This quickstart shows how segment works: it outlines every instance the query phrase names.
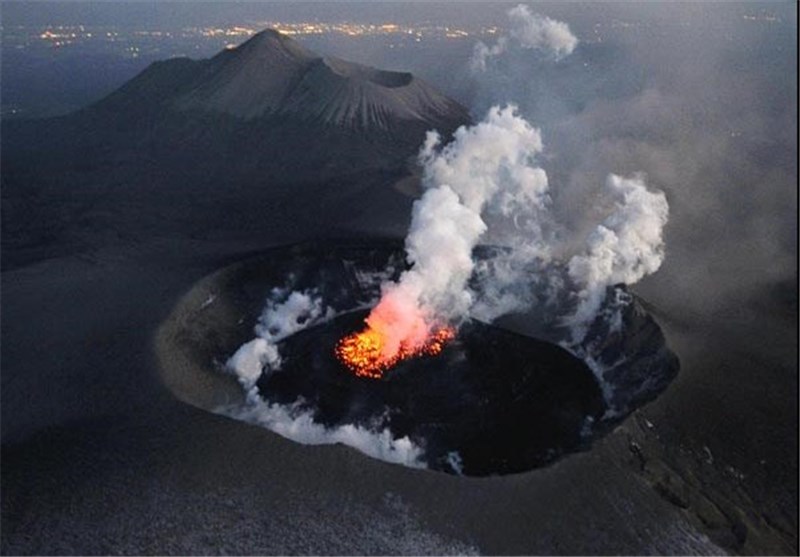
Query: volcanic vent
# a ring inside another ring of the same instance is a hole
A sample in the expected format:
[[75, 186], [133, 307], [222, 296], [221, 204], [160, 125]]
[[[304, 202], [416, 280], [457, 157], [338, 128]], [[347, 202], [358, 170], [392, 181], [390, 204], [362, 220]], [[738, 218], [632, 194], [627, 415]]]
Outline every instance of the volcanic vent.
[[[335, 350], [341, 339], [364, 329], [364, 319], [379, 297], [382, 282], [398, 277], [406, 267], [401, 243], [336, 241], [278, 248], [261, 256], [230, 266], [203, 281], [176, 312], [163, 337], [174, 339], [166, 379], [178, 397], [208, 409], [260, 425], [302, 443], [343, 443], [381, 460], [453, 473], [475, 475], [516, 473], [543, 466], [568, 453], [590, 448], [592, 441], [640, 405], [658, 395], [675, 375], [677, 364], [656, 324], [632, 297], [627, 304], [606, 307], [623, 322], [623, 334], [609, 336], [598, 320], [595, 333], [605, 344], [583, 358], [559, 346], [556, 338], [538, 339], [472, 319], [462, 324], [455, 337], [443, 344], [438, 354], [424, 354], [398, 362], [385, 370], [380, 378], [358, 376], [337, 358]], [[222, 363], [251, 337], [253, 319], [264, 334], [271, 328], [273, 335], [266, 351], [275, 350], [272, 371], [238, 378], [246, 396], [241, 398], [226, 369], [233, 363], [244, 371], [247, 361]], [[182, 375], [176, 361], [187, 358], [185, 369], [207, 369], [199, 379]], [[610, 364], [602, 383], [593, 367], [603, 360]], [[262, 308], [264, 291], [269, 292], [268, 308]], [[488, 250], [478, 250], [477, 257], [485, 257]]]

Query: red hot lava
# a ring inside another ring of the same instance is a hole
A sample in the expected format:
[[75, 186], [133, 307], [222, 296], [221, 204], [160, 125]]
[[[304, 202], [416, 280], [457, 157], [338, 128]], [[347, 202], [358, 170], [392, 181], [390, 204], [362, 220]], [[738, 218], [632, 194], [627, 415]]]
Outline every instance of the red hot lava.
[[337, 343], [335, 351], [337, 358], [357, 376], [380, 379], [386, 371], [403, 360], [424, 355], [435, 355], [440, 353], [447, 342], [455, 338], [455, 329], [447, 326], [436, 329], [425, 339], [424, 343], [418, 346], [412, 346], [402, 342], [397, 352], [392, 355], [384, 355], [386, 340], [379, 331], [368, 326], [364, 330], [344, 337]]
[[456, 331], [453, 327], [435, 324], [414, 304], [410, 304], [400, 291], [395, 291], [385, 294], [366, 320], [366, 328], [343, 338], [336, 344], [335, 353], [337, 358], [357, 376], [375, 378], [381, 378], [387, 370], [403, 360], [424, 355], [435, 355], [441, 352], [446, 343], [455, 337]]

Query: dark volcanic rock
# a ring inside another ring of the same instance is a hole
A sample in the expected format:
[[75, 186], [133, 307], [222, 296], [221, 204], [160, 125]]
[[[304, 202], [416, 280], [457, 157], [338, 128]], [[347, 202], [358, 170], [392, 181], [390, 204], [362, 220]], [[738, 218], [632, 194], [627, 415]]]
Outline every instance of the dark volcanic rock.
[[[579, 349], [603, 368], [602, 376], [607, 388], [607, 400], [618, 415], [623, 416], [630, 410], [652, 400], [662, 392], [676, 376], [680, 367], [679, 359], [668, 347], [662, 331], [651, 315], [646, 311], [641, 302], [629, 293], [624, 284], [608, 287], [603, 308], [591, 326]], [[617, 327], [612, 326], [613, 319], [608, 316], [618, 314], [619, 323]]]

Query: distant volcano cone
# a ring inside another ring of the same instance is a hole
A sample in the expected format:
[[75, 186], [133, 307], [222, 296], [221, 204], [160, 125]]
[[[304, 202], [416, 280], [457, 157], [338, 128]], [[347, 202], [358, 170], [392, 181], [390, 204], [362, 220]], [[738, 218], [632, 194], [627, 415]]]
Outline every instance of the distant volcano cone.
[[466, 109], [428, 84], [409, 73], [385, 71], [332, 57], [323, 57], [307, 49], [296, 41], [269, 28], [257, 34], [238, 47], [222, 51], [211, 59], [196, 61], [177, 59], [153, 64], [107, 100], [129, 104], [136, 98], [142, 102], [152, 101], [152, 92], [158, 92], [160, 105], [179, 110], [226, 114], [247, 120], [271, 117], [283, 117], [344, 128], [389, 130], [404, 123], [418, 123], [430, 128], [449, 130], [469, 120]]
[[[107, 97], [39, 133], [55, 156], [67, 160], [79, 156], [87, 168], [115, 163], [125, 168], [117, 171], [130, 184], [152, 183], [159, 194], [188, 186], [226, 192], [236, 213], [243, 210], [233, 190], [267, 196], [286, 186], [317, 189], [308, 199], [327, 206], [323, 215], [350, 220], [353, 212], [374, 209], [385, 195], [385, 186], [410, 175], [409, 161], [419, 150], [429, 129], [446, 136], [471, 120], [466, 109], [410, 73], [385, 71], [312, 52], [293, 39], [266, 29], [235, 48], [223, 50], [210, 59], [175, 58], [154, 63]], [[393, 201], [386, 211], [391, 212], [399, 205]], [[338, 207], [345, 202], [348, 214]]]

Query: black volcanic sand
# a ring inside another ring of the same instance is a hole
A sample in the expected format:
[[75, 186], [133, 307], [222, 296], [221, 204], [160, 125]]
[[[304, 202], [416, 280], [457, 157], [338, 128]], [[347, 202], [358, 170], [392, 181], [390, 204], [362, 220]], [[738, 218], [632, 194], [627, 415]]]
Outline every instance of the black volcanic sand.
[[[282, 277], [286, 266], [272, 251], [230, 266], [260, 242], [192, 240], [173, 235], [167, 242], [155, 240], [91, 252], [91, 256], [54, 258], [3, 272], [2, 554], [302, 554], [445, 554], [478, 552], [492, 554], [797, 554], [796, 467], [796, 294], [793, 286], [765, 286], [731, 302], [730, 308], [750, 319], [726, 319], [722, 328], [714, 315], [677, 316], [664, 309], [656, 313], [671, 345], [681, 357], [682, 371], [669, 389], [587, 450], [528, 473], [484, 478], [459, 477], [387, 464], [341, 446], [301, 446], [271, 432], [201, 410], [238, 399], [241, 391], [233, 378], [218, 373], [213, 360], [252, 338], [252, 323], [239, 320], [258, 313], [267, 294], [262, 286]], [[288, 223], [276, 208], [265, 221], [277, 229]], [[792, 305], [773, 293], [788, 293]]]
[[[259, 393], [269, 402], [290, 405], [301, 398], [317, 422], [331, 428], [349, 424], [365, 427], [386, 426], [395, 438], [408, 437], [425, 451], [424, 458], [430, 468], [469, 475], [505, 474], [524, 471], [547, 464], [561, 454], [589, 445], [582, 434], [588, 424], [599, 420], [606, 409], [600, 389], [590, 369], [560, 347], [474, 321], [463, 324], [456, 338], [445, 346], [440, 354], [416, 357], [398, 363], [380, 379], [357, 377], [335, 357], [334, 350], [338, 339], [362, 328], [367, 311], [352, 311], [328, 323], [299, 332], [280, 344], [283, 367], [258, 381]], [[452, 451], [457, 453], [461, 463], [455, 467], [447, 460]]]

